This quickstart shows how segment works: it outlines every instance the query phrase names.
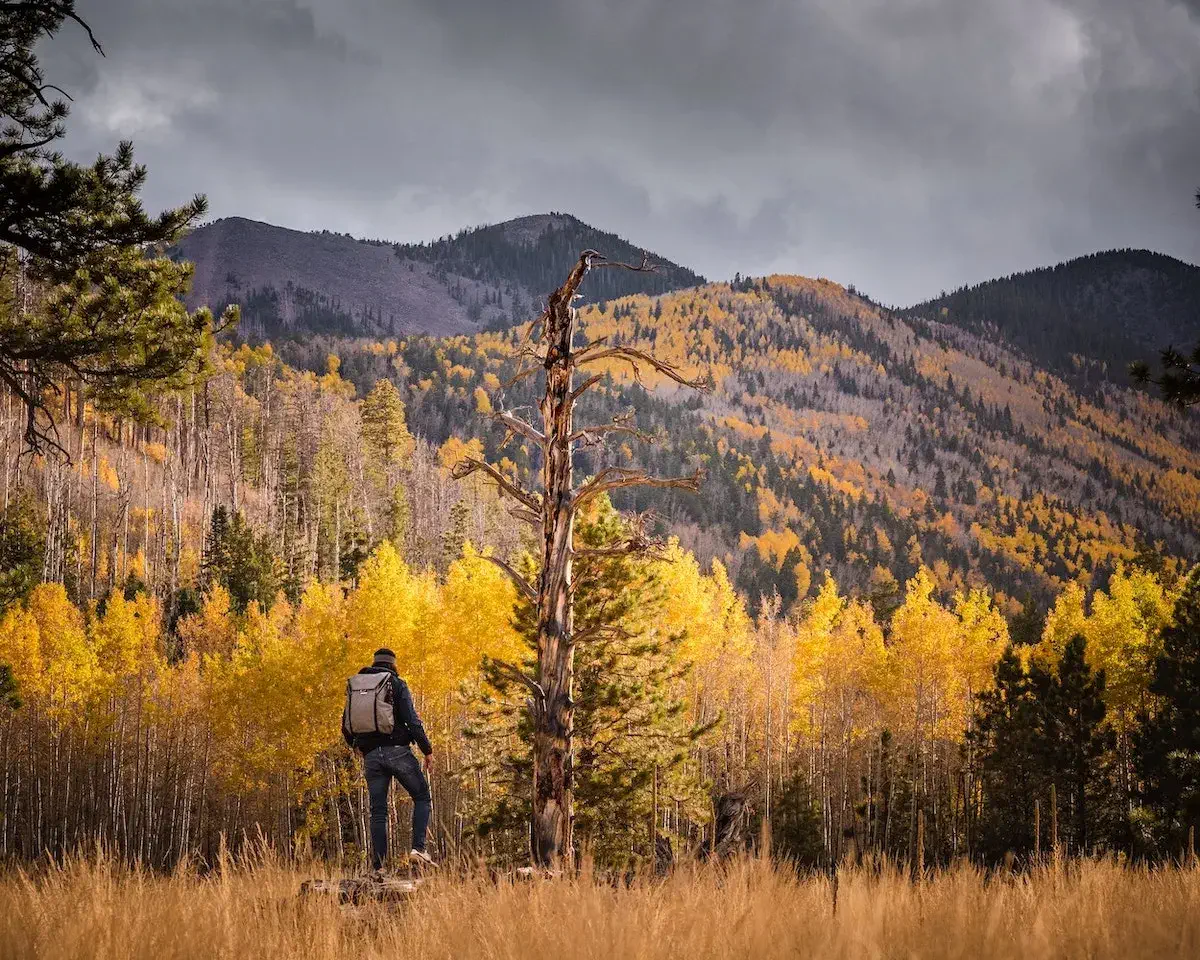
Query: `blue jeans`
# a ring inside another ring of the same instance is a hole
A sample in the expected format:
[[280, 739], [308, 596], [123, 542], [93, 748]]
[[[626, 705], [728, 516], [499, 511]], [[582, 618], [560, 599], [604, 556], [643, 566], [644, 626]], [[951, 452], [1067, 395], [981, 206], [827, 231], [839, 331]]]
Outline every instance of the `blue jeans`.
[[374, 869], [381, 869], [386, 859], [388, 846], [387, 827], [388, 810], [387, 801], [391, 780], [395, 778], [413, 799], [412, 848], [422, 852], [425, 848], [427, 828], [432, 809], [430, 788], [419, 761], [408, 746], [384, 745], [369, 751], [365, 756], [365, 772], [370, 804], [370, 831], [372, 850], [372, 865]]

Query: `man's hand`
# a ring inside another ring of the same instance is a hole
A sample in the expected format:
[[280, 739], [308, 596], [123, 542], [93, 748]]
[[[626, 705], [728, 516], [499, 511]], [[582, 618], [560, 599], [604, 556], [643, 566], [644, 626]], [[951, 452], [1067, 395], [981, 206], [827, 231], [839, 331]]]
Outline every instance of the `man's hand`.
[[432, 754], [425, 754], [423, 758], [423, 767], [427, 777], [432, 774]]

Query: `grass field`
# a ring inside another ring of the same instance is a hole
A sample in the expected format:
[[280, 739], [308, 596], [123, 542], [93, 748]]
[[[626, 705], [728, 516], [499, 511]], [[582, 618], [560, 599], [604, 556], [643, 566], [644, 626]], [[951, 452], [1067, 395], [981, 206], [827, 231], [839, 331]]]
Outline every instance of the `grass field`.
[[1077, 958], [1200, 957], [1200, 870], [1151, 871], [1095, 862], [992, 880], [969, 868], [955, 869], [916, 885], [895, 873], [842, 872], [835, 910], [832, 883], [826, 878], [799, 878], [751, 860], [722, 870], [683, 870], [665, 881], [613, 886], [590, 879], [512, 884], [442, 876], [401, 906], [342, 909], [328, 901], [297, 898], [300, 881], [311, 874], [266, 860], [200, 877], [183, 870], [167, 877], [84, 860], [37, 873], [11, 872], [0, 877], [0, 958], [254, 958], [389, 958], [514, 960], [527, 957], [608, 960], [740, 958]]

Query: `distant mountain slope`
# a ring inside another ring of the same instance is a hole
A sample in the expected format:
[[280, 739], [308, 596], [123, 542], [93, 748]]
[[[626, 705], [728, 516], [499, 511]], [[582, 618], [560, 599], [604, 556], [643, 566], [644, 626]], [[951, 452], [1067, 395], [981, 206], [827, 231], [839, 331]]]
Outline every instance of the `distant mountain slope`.
[[943, 321], [977, 333], [1003, 337], [1039, 364], [1083, 382], [1107, 379], [1125, 383], [1125, 369], [1131, 360], [1153, 357], [1163, 346], [1192, 344], [1200, 339], [1200, 268], [1165, 255], [1142, 250], [1115, 250], [1085, 256], [1052, 266], [966, 287], [902, 311], [906, 317]]
[[[817, 587], [824, 569], [885, 605], [896, 591], [888, 572], [902, 581], [924, 562], [947, 592], [986, 582], [1006, 594], [1005, 609], [1012, 614], [1026, 595], [1047, 598], [1070, 577], [1105, 578], [1115, 565], [1147, 553], [1193, 556], [1200, 547], [1200, 418], [1176, 411], [1143, 393], [1107, 381], [1092, 384], [1089, 396], [996, 338], [936, 320], [906, 320], [831, 283], [791, 275], [711, 285], [653, 297], [638, 295], [588, 307], [580, 313], [585, 335], [654, 351], [692, 376], [710, 375], [716, 387], [707, 395], [681, 389], [648, 369], [639, 384], [621, 364], [593, 368], [613, 377], [587, 398], [579, 423], [605, 423], [632, 406], [643, 429], [661, 437], [654, 445], [612, 443], [606, 451], [580, 450], [578, 468], [585, 475], [605, 463], [638, 463], [667, 476], [703, 467], [707, 476], [700, 496], [658, 491], [622, 492], [613, 497], [623, 509], [652, 510], [701, 557], [719, 557], [751, 600], [777, 591], [787, 603]], [[491, 404], [526, 410], [536, 405], [532, 379], [498, 391], [519, 366], [511, 336], [483, 332], [472, 337], [405, 340], [398, 359], [367, 344], [344, 345], [342, 371], [364, 388], [399, 369], [412, 426], [435, 443], [477, 434], [495, 459], [506, 458], [518, 473], [537, 472], [537, 451], [512, 441], [477, 414], [479, 391], [492, 394]]]
[[[908, 310], [888, 311], [831, 282], [790, 276], [691, 286], [701, 279], [671, 264], [654, 277], [613, 270], [592, 272], [584, 285], [583, 334], [651, 350], [690, 374], [711, 376], [716, 388], [706, 395], [682, 391], [647, 369], [640, 384], [619, 364], [580, 410], [580, 422], [607, 422], [631, 407], [662, 442], [580, 450], [578, 468], [585, 475], [603, 462], [638, 463], [666, 475], [703, 467], [707, 477], [702, 495], [623, 491], [614, 498], [622, 508], [655, 510], [661, 524], [704, 558], [720, 557], [747, 597], [778, 594], [790, 603], [814, 590], [825, 569], [886, 607], [900, 581], [926, 563], [947, 592], [984, 582], [1000, 590], [1009, 614], [1029, 595], [1045, 599], [1071, 577], [1104, 579], [1116, 564], [1146, 555], [1195, 556], [1200, 547], [1200, 421], [1126, 385], [1124, 365], [1164, 344], [1200, 338], [1200, 269], [1157, 254], [1119, 250], [965, 289]], [[394, 379], [405, 397], [410, 425], [434, 444], [478, 434], [490, 455], [521, 474], [537, 473], [537, 451], [506, 439], [477, 412], [490, 406], [536, 407], [533, 380], [500, 390], [519, 368], [512, 333], [498, 329], [527, 317], [587, 246], [634, 261], [637, 249], [563, 214], [548, 214], [472, 230], [428, 244], [396, 246], [228, 220], [196, 232], [180, 251], [198, 259], [197, 284], [216, 306], [232, 294], [243, 298], [251, 335], [281, 340], [278, 356], [306, 369], [324, 369], [328, 352], [341, 355], [341, 373], [365, 393], [380, 378]], [[650, 284], [644, 291], [617, 297], [627, 284]], [[394, 352], [377, 343], [397, 333]]]
[[[326, 334], [334, 336], [390, 336], [421, 332], [440, 336], [505, 326], [528, 319], [556, 275], [589, 245], [616, 259], [640, 259], [640, 251], [631, 244], [564, 214], [530, 216], [468, 231], [427, 244], [400, 245], [325, 232], [306, 233], [241, 218], [222, 219], [196, 229], [171, 252], [174, 257], [194, 262], [196, 270], [189, 306], [239, 304], [244, 308], [240, 335], [255, 340]], [[660, 272], [647, 275], [614, 270], [599, 272], [590, 292], [595, 299], [639, 292], [658, 293], [704, 282], [702, 277], [659, 258]]]
[[[584, 250], [595, 249], [612, 260], [638, 264], [643, 251], [615, 234], [600, 231], [567, 214], [554, 213], [520, 218], [499, 224], [472, 229], [428, 244], [397, 245], [398, 256], [432, 264], [439, 270], [492, 284], [519, 283], [524, 289], [545, 293], [556, 288]], [[593, 271], [580, 300], [587, 304], [636, 293], [659, 294], [704, 283], [703, 276], [657, 257], [658, 270], [651, 275], [615, 269]]]

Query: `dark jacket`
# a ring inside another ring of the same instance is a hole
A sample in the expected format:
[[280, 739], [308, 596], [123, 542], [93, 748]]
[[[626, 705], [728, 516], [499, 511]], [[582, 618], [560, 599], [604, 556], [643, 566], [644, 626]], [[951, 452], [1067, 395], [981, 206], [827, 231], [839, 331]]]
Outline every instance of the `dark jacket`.
[[342, 733], [347, 745], [364, 753], [382, 745], [408, 745], [415, 742], [425, 755], [431, 755], [433, 749], [422, 723], [417, 714], [411, 694], [405, 682], [391, 669], [384, 666], [372, 665], [359, 670], [360, 674], [390, 673], [392, 677], [393, 695], [392, 699], [395, 717], [395, 726], [392, 734], [350, 734], [343, 715]]

